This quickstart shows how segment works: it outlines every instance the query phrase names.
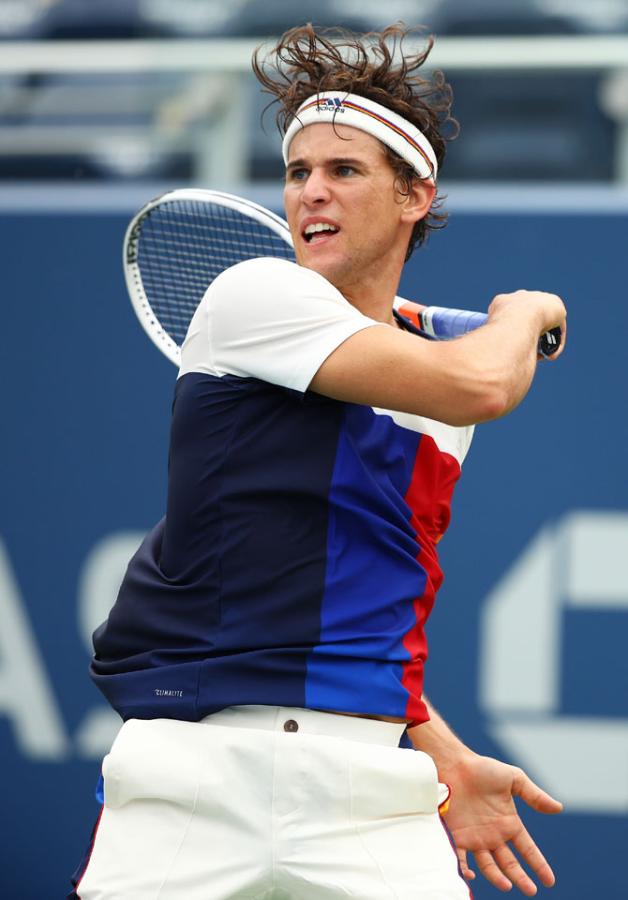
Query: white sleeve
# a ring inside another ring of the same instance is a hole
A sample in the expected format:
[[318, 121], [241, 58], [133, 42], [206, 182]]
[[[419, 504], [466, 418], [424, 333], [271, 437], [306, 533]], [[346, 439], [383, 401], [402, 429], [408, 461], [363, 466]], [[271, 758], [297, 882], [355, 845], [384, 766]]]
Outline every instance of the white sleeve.
[[367, 327], [382, 324], [361, 314], [323, 276], [289, 261], [271, 258], [257, 258], [237, 264], [219, 275], [211, 285], [193, 318], [183, 347], [180, 376], [189, 372], [204, 372], [218, 376], [231, 375], [254, 378], [304, 392], [324, 360], [350, 336]]

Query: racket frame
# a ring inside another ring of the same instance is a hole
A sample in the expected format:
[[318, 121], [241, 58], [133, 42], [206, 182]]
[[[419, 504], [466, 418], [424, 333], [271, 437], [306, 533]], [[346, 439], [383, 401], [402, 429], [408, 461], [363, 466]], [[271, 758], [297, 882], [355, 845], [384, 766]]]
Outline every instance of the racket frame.
[[179, 367], [181, 362], [181, 348], [163, 328], [154, 312], [148, 299], [142, 278], [139, 256], [139, 243], [143, 225], [154, 210], [168, 203], [191, 201], [203, 203], [211, 203], [234, 210], [255, 220], [272, 231], [293, 248], [293, 243], [287, 223], [284, 219], [260, 205], [232, 194], [206, 189], [189, 188], [169, 191], [151, 200], [133, 217], [126, 230], [123, 245], [123, 268], [127, 290], [136, 314], [143, 328], [151, 340], [172, 363]]

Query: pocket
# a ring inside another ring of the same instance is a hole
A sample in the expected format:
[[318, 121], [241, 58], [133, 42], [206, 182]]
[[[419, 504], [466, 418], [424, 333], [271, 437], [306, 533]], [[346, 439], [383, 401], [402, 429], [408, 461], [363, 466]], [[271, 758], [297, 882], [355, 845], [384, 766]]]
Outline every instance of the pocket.
[[113, 744], [110, 753], [103, 759], [104, 801], [106, 807], [116, 809], [134, 800], [143, 799], [157, 799], [174, 803], [192, 809], [196, 801], [200, 774], [201, 754], [192, 729], [202, 727], [195, 723], [161, 719], [149, 720], [131, 720], [124, 723]]
[[352, 761], [352, 824], [363, 852], [364, 866], [370, 866], [373, 883], [383, 879], [385, 887], [378, 896], [389, 896], [427, 900], [468, 897], [468, 891], [457, 870], [457, 859], [438, 815], [438, 805], [446, 786], [439, 785], [433, 759], [423, 752], [403, 749], [379, 748], [378, 752], [369, 758], [364, 753]]
[[437, 813], [439, 797], [439, 788], [436, 767], [431, 757], [420, 751], [360, 744], [353, 750], [350, 763], [352, 815], [357, 822], [389, 817]]

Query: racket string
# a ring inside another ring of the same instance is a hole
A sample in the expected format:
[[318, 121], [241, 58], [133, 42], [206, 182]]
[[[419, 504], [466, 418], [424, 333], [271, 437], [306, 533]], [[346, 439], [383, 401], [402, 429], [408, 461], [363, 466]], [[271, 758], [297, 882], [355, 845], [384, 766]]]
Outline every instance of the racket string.
[[241, 261], [261, 256], [271, 256], [294, 260], [293, 248], [284, 239], [265, 225], [237, 210], [211, 203], [186, 200], [179, 200], [162, 204], [152, 210], [143, 224], [138, 245], [138, 260], [148, 301], [163, 330], [180, 346], [183, 342], [191, 319], [207, 288], [222, 271]]

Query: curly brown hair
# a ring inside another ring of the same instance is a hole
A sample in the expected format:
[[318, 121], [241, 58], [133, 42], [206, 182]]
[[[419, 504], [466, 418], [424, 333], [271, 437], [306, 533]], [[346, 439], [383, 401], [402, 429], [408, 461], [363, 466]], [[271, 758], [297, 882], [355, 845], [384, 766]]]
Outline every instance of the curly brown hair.
[[[286, 31], [271, 51], [262, 55], [263, 45], [254, 50], [252, 68], [264, 92], [271, 94], [280, 105], [277, 115], [277, 126], [283, 136], [301, 104], [312, 95], [331, 90], [353, 93], [382, 104], [415, 124], [431, 142], [440, 169], [446, 153], [446, 142], [457, 136], [458, 124], [451, 116], [452, 92], [442, 73], [437, 71], [426, 78], [416, 72], [426, 61], [434, 43], [433, 37], [429, 36], [424, 49], [412, 55], [404, 52], [403, 42], [412, 33], [421, 32], [421, 28], [409, 28], [399, 24], [390, 26], [379, 32], [361, 34], [343, 29], [316, 29], [309, 23]], [[437, 195], [426, 216], [414, 226], [406, 257], [427, 238], [429, 231], [444, 227], [448, 215], [440, 209], [443, 197]], [[407, 196], [413, 183], [420, 179], [410, 164], [388, 147], [384, 147], [401, 193]]]

